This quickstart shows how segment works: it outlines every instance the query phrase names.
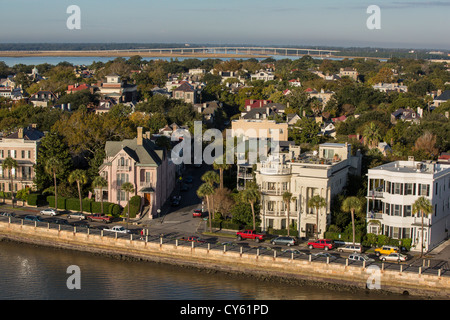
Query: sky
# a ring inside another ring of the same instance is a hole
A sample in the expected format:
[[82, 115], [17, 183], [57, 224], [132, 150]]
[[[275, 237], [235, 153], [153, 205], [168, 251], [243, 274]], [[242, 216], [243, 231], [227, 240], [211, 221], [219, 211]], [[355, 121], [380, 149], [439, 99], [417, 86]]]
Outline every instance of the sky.
[[[41, 0], [0, 0], [0, 43], [34, 42], [58, 43], [179, 43], [202, 44], [234, 44], [307, 46], [370, 47], [432, 49], [450, 49], [450, 18], [450, 0], [435, 1], [413, 0], [399, 0], [395, 1], [379, 0], [309, 0], [229, 0], [223, 1], [211, 0]], [[67, 28], [67, 21], [72, 15], [67, 13], [67, 8], [72, 5], [77, 5], [80, 9], [80, 29], [71, 30]], [[377, 5], [380, 9], [380, 29], [369, 29], [366, 22], [374, 13], [367, 13], [367, 8], [371, 5]]]

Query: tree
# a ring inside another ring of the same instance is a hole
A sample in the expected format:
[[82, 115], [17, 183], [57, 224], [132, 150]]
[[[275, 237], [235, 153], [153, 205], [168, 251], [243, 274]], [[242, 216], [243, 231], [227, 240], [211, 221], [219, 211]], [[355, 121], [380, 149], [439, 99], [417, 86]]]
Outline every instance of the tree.
[[47, 161], [51, 158], [55, 158], [62, 162], [58, 170], [56, 176], [59, 181], [66, 181], [72, 167], [72, 158], [69, 152], [69, 147], [63, 142], [63, 137], [53, 132], [44, 136], [41, 141], [38, 151], [37, 160], [35, 167], [35, 177], [34, 181], [38, 189], [41, 190], [48, 188], [52, 183], [51, 174], [48, 173], [45, 168]]
[[53, 176], [54, 184], [55, 205], [55, 210], [59, 209], [58, 208], [58, 204], [57, 199], [58, 199], [57, 186], [57, 174], [61, 171], [62, 167], [62, 161], [56, 157], [50, 157], [52, 158], [48, 158], [45, 164], [45, 172], [48, 174]]
[[415, 214], [420, 213], [421, 217], [421, 253], [420, 257], [424, 256], [423, 255], [424, 241], [424, 216], [432, 213], [432, 206], [429, 200], [423, 196], [422, 196], [415, 201], [412, 206], [412, 213]]
[[14, 209], [14, 185], [13, 181], [14, 175], [13, 177], [12, 171], [18, 168], [18, 166], [17, 161], [10, 157], [8, 157], [3, 161], [2, 166], [3, 171], [8, 171], [10, 179], [10, 186], [12, 205]]
[[129, 182], [126, 182], [121, 185], [121, 190], [125, 191], [127, 195], [128, 208], [127, 213], [127, 223], [126, 228], [128, 229], [129, 218], [130, 214], [129, 209], [130, 211], [130, 203], [129, 198], [130, 200], [129, 194], [135, 192], [135, 190], [133, 184]]
[[220, 189], [222, 189], [224, 188], [223, 181], [223, 171], [229, 169], [231, 165], [226, 163], [226, 159], [223, 155], [222, 157], [215, 159], [214, 164], [213, 162], [213, 167], [215, 170], [219, 170], [220, 176]]
[[284, 192], [282, 196], [283, 202], [284, 202], [286, 207], [287, 223], [287, 235], [290, 236], [290, 204], [292, 197], [292, 193], [291, 193], [287, 191], [285, 192]]
[[315, 195], [308, 200], [308, 206], [316, 209], [316, 238], [318, 238], [319, 232], [319, 227], [318, 223], [319, 217], [319, 209], [325, 207], [326, 207], [327, 204], [325, 199], [319, 195]]
[[351, 213], [352, 226], [353, 244], [354, 246], [355, 244], [355, 212], [360, 212], [362, 209], [362, 203], [360, 199], [357, 197], [353, 196], [345, 199], [342, 204], [342, 211]]
[[108, 182], [107, 181], [104, 177], [100, 176], [96, 176], [93, 181], [92, 184], [92, 186], [94, 189], [99, 188], [100, 190], [101, 209], [101, 211], [102, 215], [104, 213], [103, 202], [103, 189], [108, 186]]
[[363, 134], [364, 138], [364, 142], [369, 145], [370, 148], [376, 148], [381, 138], [378, 127], [377, 126], [374, 122], [370, 122], [369, 124], [364, 127], [364, 131]]
[[197, 193], [197, 194], [200, 198], [205, 199], [206, 197], [208, 210], [209, 222], [209, 228], [211, 233], [212, 231], [212, 223], [210, 203], [210, 196], [214, 194], [214, 188], [208, 183], [204, 183], [198, 188]]
[[[213, 191], [212, 195], [215, 191], [215, 185], [219, 183], [220, 181], [219, 175], [214, 171], [211, 170], [204, 173], [201, 178], [202, 181], [210, 185]], [[214, 203], [212, 203], [212, 209], [213, 207], [214, 209]], [[213, 218], [215, 213], [213, 209], [213, 216]]]
[[255, 184], [249, 183], [251, 184], [248, 184], [246, 189], [244, 189], [241, 193], [241, 197], [243, 201], [249, 203], [251, 206], [253, 220], [253, 228], [255, 231], [256, 227], [256, 216], [254, 206], [256, 202], [260, 199], [260, 193], [258, 189]]
[[80, 206], [80, 210], [81, 214], [83, 212], [82, 201], [81, 187], [86, 184], [88, 179], [85, 171], [80, 169], [77, 169], [70, 173], [68, 180], [72, 185], [75, 181], [76, 182], [78, 191]]
[[431, 158], [433, 159], [439, 155], [439, 151], [436, 147], [436, 142], [437, 138], [434, 134], [429, 131], [426, 131], [423, 135], [418, 138], [415, 143], [413, 149], [413, 151], [423, 151], [426, 155], [426, 156]]

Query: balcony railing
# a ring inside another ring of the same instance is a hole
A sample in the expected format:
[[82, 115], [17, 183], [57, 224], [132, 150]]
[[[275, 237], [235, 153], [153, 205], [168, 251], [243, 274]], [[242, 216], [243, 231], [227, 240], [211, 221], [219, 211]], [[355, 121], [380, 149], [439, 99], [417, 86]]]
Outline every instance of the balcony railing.
[[274, 164], [263, 164], [260, 169], [261, 174], [276, 175], [282, 174], [282, 175], [291, 173], [291, 171], [290, 167], [285, 165], [279, 164], [280, 165]]

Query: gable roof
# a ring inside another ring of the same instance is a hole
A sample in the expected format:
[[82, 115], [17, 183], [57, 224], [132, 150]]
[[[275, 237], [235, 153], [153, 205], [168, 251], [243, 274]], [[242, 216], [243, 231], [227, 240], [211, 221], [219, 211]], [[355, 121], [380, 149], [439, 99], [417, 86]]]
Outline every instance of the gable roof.
[[194, 88], [188, 83], [187, 82], [183, 82], [178, 88], [171, 90], [174, 91], [179, 91], [190, 92], [194, 92]]
[[137, 165], [142, 165], [157, 166], [161, 165], [164, 158], [164, 149], [158, 149], [156, 145], [150, 140], [144, 138], [142, 145], [137, 145], [137, 138], [133, 139], [126, 139], [122, 141], [107, 141], [105, 146], [106, 158], [114, 157], [122, 150], [126, 152], [133, 160], [137, 162]]

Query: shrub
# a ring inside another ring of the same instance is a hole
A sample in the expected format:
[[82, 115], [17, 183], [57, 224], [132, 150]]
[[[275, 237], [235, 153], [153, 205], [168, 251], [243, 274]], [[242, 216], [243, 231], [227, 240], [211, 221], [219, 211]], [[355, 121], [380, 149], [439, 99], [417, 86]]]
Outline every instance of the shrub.
[[113, 217], [117, 217], [121, 215], [122, 209], [120, 205], [116, 204], [112, 204], [110, 207], [110, 215], [115, 216]]
[[[66, 198], [61, 196], [58, 196], [58, 207], [57, 209], [65, 210], [66, 208]], [[55, 208], [55, 196], [47, 196], [47, 202], [49, 206]]]
[[27, 204], [30, 206], [36, 206], [43, 205], [46, 203], [45, 198], [43, 195], [35, 193], [31, 193], [30, 195], [29, 193], [27, 200]]
[[80, 211], [79, 199], [77, 198], [68, 198], [70, 199], [66, 199], [66, 208], [67, 210], [76, 211]]

